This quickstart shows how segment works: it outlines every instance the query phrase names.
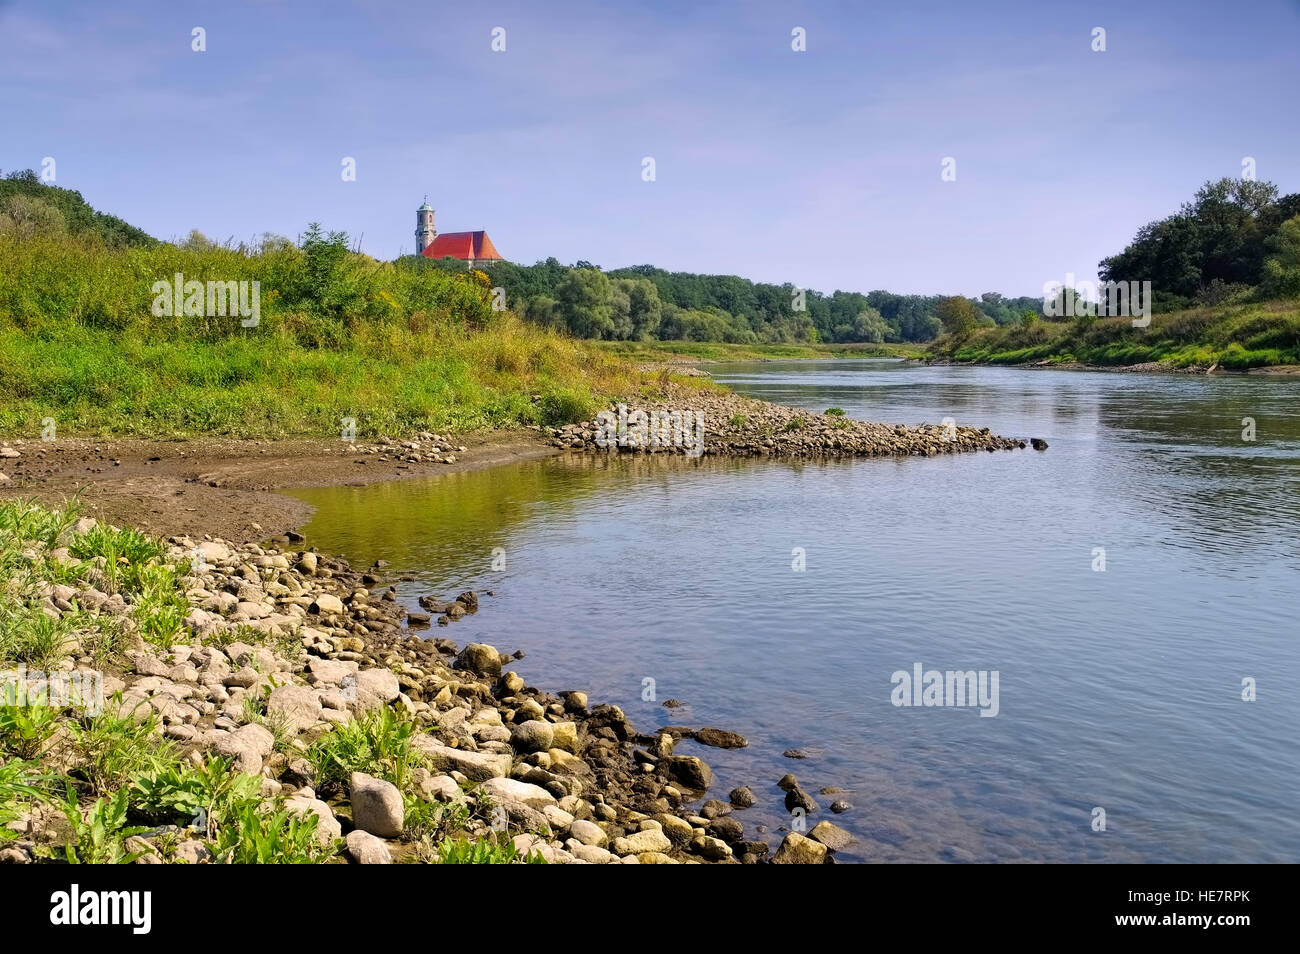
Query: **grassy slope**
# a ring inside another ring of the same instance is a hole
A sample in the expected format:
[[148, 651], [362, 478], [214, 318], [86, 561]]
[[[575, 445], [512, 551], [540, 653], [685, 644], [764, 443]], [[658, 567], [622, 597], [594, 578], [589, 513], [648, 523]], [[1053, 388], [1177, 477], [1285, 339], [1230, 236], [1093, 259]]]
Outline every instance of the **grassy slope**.
[[[248, 437], [337, 436], [343, 417], [355, 417], [359, 435], [571, 422], [586, 418], [612, 396], [634, 394], [643, 378], [626, 360], [491, 310], [486, 279], [395, 267], [344, 253], [334, 261], [313, 262], [296, 248], [247, 255], [227, 249], [185, 250], [168, 245], [117, 250], [87, 241], [44, 239], [25, 242], [0, 234], [0, 436], [37, 438], [44, 418], [54, 418], [59, 435], [186, 437], [202, 434]], [[258, 327], [244, 329], [237, 318], [153, 317], [151, 284], [176, 272], [197, 280], [261, 280], [263, 307]]]
[[939, 339], [929, 353], [965, 362], [1009, 364], [1078, 362], [1098, 366], [1122, 366], [1164, 361], [1174, 368], [1219, 366], [1231, 370], [1300, 364], [1300, 301], [1277, 301], [1199, 308], [1153, 316], [1150, 327], [1134, 329], [1129, 318], [1098, 319], [1088, 324], [1040, 322], [1031, 326], [1012, 326], [982, 330], [956, 346], [950, 338]]

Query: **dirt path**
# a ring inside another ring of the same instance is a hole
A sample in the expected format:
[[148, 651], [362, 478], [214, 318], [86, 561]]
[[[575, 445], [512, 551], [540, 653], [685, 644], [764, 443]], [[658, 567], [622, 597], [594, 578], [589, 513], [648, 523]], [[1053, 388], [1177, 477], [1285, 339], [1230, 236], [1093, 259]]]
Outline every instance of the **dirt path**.
[[[55, 504], [79, 494], [89, 514], [118, 525], [135, 527], [163, 536], [187, 534], [199, 539], [207, 534], [242, 543], [280, 536], [304, 523], [312, 510], [306, 503], [273, 492], [285, 488], [363, 484], [475, 469], [559, 453], [538, 431], [522, 430], [455, 435], [452, 464], [428, 459], [426, 452], [393, 444], [381, 447], [359, 440], [355, 445], [336, 440], [250, 441], [202, 440], [183, 442], [125, 440], [97, 441], [63, 437], [53, 442], [9, 440], [6, 444], [21, 456], [0, 458], [0, 497], [34, 497]], [[426, 460], [408, 461], [416, 453]]]

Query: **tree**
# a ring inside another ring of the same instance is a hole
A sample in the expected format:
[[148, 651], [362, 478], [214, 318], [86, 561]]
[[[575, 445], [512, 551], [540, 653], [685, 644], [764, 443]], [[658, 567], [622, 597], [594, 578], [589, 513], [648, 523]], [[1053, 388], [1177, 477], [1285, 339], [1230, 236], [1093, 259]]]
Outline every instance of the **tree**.
[[1293, 298], [1300, 296], [1300, 215], [1284, 222], [1268, 244], [1269, 255], [1264, 263], [1261, 291], [1270, 297]]
[[594, 268], [574, 268], [569, 271], [557, 290], [557, 301], [560, 313], [572, 335], [583, 338], [610, 338], [615, 328], [610, 303], [611, 291], [610, 279], [602, 272]]
[[936, 314], [945, 333], [959, 339], [969, 336], [980, 323], [980, 312], [970, 300], [959, 296], [942, 298], [936, 307]]
[[11, 233], [23, 241], [28, 241], [38, 236], [63, 236], [67, 231], [65, 218], [58, 208], [47, 202], [33, 196], [19, 194], [12, 196], [0, 203], [0, 233]]

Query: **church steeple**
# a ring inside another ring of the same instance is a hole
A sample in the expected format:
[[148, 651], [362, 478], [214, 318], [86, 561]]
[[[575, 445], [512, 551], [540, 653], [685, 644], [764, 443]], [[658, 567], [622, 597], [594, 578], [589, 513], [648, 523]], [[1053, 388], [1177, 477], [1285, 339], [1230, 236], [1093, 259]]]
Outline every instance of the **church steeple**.
[[417, 223], [415, 232], [416, 246], [416, 254], [421, 255], [428, 246], [432, 244], [437, 234], [434, 222], [435, 211], [428, 203], [426, 194], [424, 203], [417, 210]]

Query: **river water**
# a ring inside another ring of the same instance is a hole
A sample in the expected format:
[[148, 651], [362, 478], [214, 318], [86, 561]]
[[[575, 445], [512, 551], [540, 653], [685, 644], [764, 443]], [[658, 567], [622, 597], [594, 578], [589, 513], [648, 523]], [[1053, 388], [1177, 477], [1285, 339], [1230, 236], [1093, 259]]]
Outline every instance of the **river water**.
[[[997, 861], [1296, 862], [1300, 854], [1300, 381], [1259, 377], [1204, 377], [915, 366], [887, 359], [711, 365], [715, 377], [741, 393], [817, 411], [840, 406], [852, 417], [904, 424], [954, 422], [1049, 441], [1049, 449], [924, 458], [806, 463], [573, 456], [389, 484], [293, 491], [318, 509], [305, 531], [310, 544], [364, 566], [381, 557], [414, 578], [398, 594], [413, 609], [418, 595], [492, 590], [477, 614], [433, 633], [528, 652], [516, 668], [532, 684], [617, 703], [643, 731], [659, 725], [716, 726], [745, 734], [749, 747], [726, 751], [681, 743], [714, 767], [712, 798], [749, 783], [759, 803], [736, 816], [774, 844], [790, 824], [776, 780], [792, 771], [821, 806], [806, 823], [832, 817], [857, 838], [843, 861]], [[927, 670], [998, 673], [997, 715], [983, 718], [977, 707], [895, 705], [894, 673]], [[827, 808], [836, 797], [854, 806], [836, 817]]]

